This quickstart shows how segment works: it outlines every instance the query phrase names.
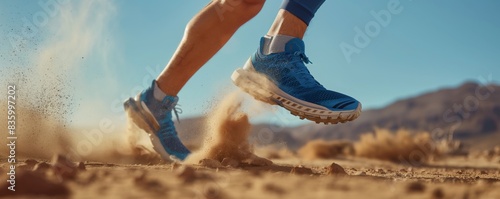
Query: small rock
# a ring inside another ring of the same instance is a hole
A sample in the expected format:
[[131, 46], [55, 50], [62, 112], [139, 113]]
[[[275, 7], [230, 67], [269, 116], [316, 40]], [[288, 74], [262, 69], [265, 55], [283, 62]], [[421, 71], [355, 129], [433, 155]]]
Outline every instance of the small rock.
[[442, 189], [440, 188], [436, 188], [432, 193], [432, 197], [436, 199], [439, 199], [444, 198], [444, 193]]
[[176, 173], [176, 176], [182, 180], [183, 180], [184, 183], [188, 183], [193, 182], [196, 178], [197, 176], [195, 170], [191, 167], [187, 166], [183, 166], [179, 168]]
[[86, 169], [85, 163], [83, 162], [79, 162], [78, 167], [79, 170], [85, 171]]
[[347, 174], [344, 169], [344, 168], [339, 165], [335, 163], [332, 163], [331, 165], [327, 167], [327, 174], [330, 175], [347, 175]]
[[77, 166], [77, 165], [64, 156], [59, 154], [54, 156], [51, 163], [53, 165], [54, 173], [54, 174], [60, 178], [62, 179], [60, 180], [74, 179], [78, 171]]
[[41, 162], [37, 163], [33, 168], [33, 171], [42, 172], [48, 171], [47, 170], [52, 168], [53, 167], [49, 164], [45, 162]]
[[304, 175], [304, 174], [306, 175], [313, 174], [313, 171], [309, 168], [303, 167], [297, 166], [299, 167], [293, 167], [290, 172], [292, 174]]
[[480, 174], [488, 174], [488, 172], [484, 170], [482, 170], [481, 169]]
[[213, 168], [219, 168], [223, 167], [221, 163], [219, 161], [212, 159], [203, 159], [199, 161], [199, 164], [206, 167]]
[[27, 159], [25, 162], [27, 166], [32, 167], [33, 167], [39, 162], [33, 159]]
[[237, 167], [239, 166], [239, 162], [236, 160], [229, 158], [224, 158], [222, 162], [221, 163], [223, 166], [236, 168]]
[[425, 190], [425, 185], [423, 183], [419, 182], [411, 182], [411, 183], [407, 185], [407, 192], [410, 193], [417, 193], [424, 192]]

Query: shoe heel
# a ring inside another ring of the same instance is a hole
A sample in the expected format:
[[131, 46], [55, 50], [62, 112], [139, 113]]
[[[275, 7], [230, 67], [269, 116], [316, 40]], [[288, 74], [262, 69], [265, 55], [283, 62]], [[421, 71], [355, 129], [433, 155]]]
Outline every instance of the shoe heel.
[[123, 102], [123, 106], [125, 110], [128, 110], [130, 107], [133, 100], [133, 98], [130, 98], [128, 99]]
[[[231, 76], [231, 78], [234, 84], [245, 92], [249, 94], [255, 98], [257, 100], [273, 105], [277, 104], [275, 100], [272, 98], [272, 94], [268, 91], [264, 89], [266, 86], [261, 85], [255, 81], [252, 77], [258, 75], [255, 71], [251, 71], [240, 68], [240, 69], [235, 70]], [[258, 80], [262, 80], [263, 76], [256, 79]]]
[[245, 63], [243, 67], [244, 70], [248, 70], [253, 72], [254, 70], [255, 72], [255, 69], [252, 63], [251, 58], [249, 58]]

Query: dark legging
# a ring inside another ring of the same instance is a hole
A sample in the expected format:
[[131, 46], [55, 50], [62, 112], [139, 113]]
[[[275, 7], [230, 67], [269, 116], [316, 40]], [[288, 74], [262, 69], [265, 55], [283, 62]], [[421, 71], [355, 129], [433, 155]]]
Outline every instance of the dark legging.
[[326, 0], [284, 0], [282, 7], [282, 9], [284, 9], [296, 16], [308, 25], [318, 9], [325, 1]]

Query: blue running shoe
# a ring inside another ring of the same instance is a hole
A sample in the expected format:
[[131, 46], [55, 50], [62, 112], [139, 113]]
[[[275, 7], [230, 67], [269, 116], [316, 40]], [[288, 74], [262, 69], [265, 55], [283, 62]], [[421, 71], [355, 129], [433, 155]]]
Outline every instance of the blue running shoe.
[[182, 143], [177, 134], [172, 118], [172, 110], [177, 115], [175, 107], [179, 97], [167, 96], [161, 101], [154, 98], [153, 92], [155, 84], [153, 80], [152, 86], [140, 93], [134, 98], [130, 98], [124, 102], [124, 107], [131, 120], [140, 128], [149, 133], [155, 151], [159, 153], [163, 159], [170, 160], [170, 154], [181, 160], [183, 160], [191, 153]]
[[320, 83], [318, 83], [310, 73], [305, 64], [310, 62], [304, 53], [305, 49], [304, 42], [298, 38], [294, 38], [286, 43], [284, 52], [265, 55], [263, 53], [266, 37], [261, 39], [260, 47], [256, 53], [252, 55], [243, 67], [234, 71], [231, 78], [237, 86], [257, 99], [272, 104], [276, 104], [283, 107], [302, 119], [308, 119], [317, 123], [334, 124], [341, 122], [342, 123], [356, 119], [361, 114], [361, 103], [347, 95], [325, 89]]

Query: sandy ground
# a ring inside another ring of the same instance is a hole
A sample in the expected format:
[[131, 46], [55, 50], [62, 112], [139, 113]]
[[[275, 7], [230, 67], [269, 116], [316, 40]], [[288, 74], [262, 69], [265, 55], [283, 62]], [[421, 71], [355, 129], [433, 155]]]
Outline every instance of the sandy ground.
[[[184, 163], [165, 163], [148, 145], [141, 145], [141, 139], [146, 137], [145, 143], [150, 143], [147, 134], [130, 126], [128, 136], [108, 137], [98, 137], [101, 141], [88, 156], [72, 159], [79, 156], [71, 156], [71, 149], [75, 148], [84, 135], [70, 134], [55, 121], [45, 119], [33, 123], [33, 117], [44, 115], [37, 111], [18, 109], [25, 117], [18, 120], [26, 125], [19, 125], [20, 141], [16, 147], [17, 161], [15, 179], [15, 192], [7, 190], [10, 175], [2, 175], [0, 183], [0, 197], [7, 198], [195, 198], [217, 199], [232, 198], [369, 198], [427, 198], [500, 199], [500, 146], [491, 151], [454, 153], [456, 148], [447, 144], [445, 148], [454, 150], [442, 150], [438, 142], [434, 142], [425, 134], [410, 135], [404, 131], [393, 133], [382, 131], [362, 137], [361, 141], [355, 143], [315, 141], [296, 152], [254, 147], [248, 140], [251, 125], [242, 105], [242, 100], [238, 94], [230, 94], [215, 106], [203, 132], [204, 141]], [[12, 170], [4, 153], [0, 158], [0, 173], [6, 174]], [[417, 152], [424, 155], [414, 162], [400, 161], [400, 157], [413, 157]], [[122, 153], [124, 148], [131, 153]], [[30, 134], [25, 132], [39, 132]]]
[[[30, 159], [18, 164], [16, 192], [24, 198], [41, 198], [40, 195], [30, 195], [37, 191], [33, 186], [40, 186], [40, 193], [48, 195], [47, 198], [211, 198], [344, 198], [467, 198], [488, 198], [495, 199], [500, 198], [500, 163], [482, 158], [473, 159], [463, 156], [457, 156], [424, 165], [413, 167], [382, 161], [359, 158], [352, 158], [306, 161], [297, 158], [281, 159], [271, 159], [275, 163], [270, 166], [254, 166], [242, 164], [236, 167], [205, 163], [201, 165], [181, 165], [176, 163], [143, 165], [111, 164], [92, 162], [81, 163], [74, 174], [66, 175], [49, 163], [45, 170], [43, 161]], [[333, 161], [344, 168], [346, 175], [337, 169], [329, 170]], [[1, 162], [1, 173], [8, 170], [6, 162]], [[7, 192], [4, 185], [0, 192], [4, 197]]]

